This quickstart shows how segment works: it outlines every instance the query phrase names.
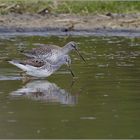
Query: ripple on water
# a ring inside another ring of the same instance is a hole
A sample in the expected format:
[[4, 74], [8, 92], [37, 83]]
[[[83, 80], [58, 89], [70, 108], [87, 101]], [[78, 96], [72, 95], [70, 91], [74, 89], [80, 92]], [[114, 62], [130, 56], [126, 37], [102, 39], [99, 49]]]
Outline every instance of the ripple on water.
[[13, 80], [21, 80], [21, 77], [9, 76], [0, 76], [0, 81]]
[[95, 120], [96, 118], [97, 117], [89, 116], [90, 117], [84, 116], [86, 117], [80, 117], [81, 120]]
[[12, 120], [7, 120], [7, 122], [12, 123], [18, 122], [16, 121], [18, 120], [10, 119]]
[[131, 63], [121, 62], [116, 64], [118, 65], [116, 66], [123, 67], [133, 67], [135, 65]]

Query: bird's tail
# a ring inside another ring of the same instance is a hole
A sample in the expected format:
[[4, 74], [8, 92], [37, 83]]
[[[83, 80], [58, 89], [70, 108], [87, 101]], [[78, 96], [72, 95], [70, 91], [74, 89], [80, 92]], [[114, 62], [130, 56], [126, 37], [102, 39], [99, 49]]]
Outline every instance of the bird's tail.
[[23, 64], [18, 60], [12, 60], [7, 62], [9, 62], [9, 63], [14, 65], [23, 70], [23, 71], [27, 71], [27, 66]]

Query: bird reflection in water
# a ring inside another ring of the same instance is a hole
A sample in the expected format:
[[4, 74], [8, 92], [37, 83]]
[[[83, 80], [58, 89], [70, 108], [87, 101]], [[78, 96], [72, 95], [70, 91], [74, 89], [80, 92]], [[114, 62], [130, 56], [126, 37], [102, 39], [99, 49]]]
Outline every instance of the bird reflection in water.
[[63, 89], [62, 89], [55, 84], [56, 83], [51, 83], [45, 80], [33, 80], [35, 81], [31, 81], [21, 88], [17, 90], [10, 93], [11, 96], [16, 98], [17, 97], [25, 97], [29, 99], [38, 101], [49, 102], [58, 103], [68, 105], [75, 105], [77, 102], [77, 97], [78, 99], [77, 95], [72, 95]]

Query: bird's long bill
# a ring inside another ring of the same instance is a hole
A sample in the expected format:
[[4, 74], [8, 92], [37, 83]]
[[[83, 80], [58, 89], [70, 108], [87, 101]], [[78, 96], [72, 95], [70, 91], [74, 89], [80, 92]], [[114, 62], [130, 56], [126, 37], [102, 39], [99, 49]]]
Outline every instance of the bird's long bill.
[[75, 49], [77, 53], [82, 59], [85, 63], [86, 62], [84, 58], [80, 53], [78, 50], [79, 49]]

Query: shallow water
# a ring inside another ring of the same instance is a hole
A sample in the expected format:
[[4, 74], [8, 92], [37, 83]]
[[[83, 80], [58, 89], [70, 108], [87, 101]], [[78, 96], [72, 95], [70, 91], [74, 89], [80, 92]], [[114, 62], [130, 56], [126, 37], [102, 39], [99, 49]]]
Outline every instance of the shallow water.
[[[0, 120], [0, 138], [78, 138], [140, 138], [140, 90], [140, 38], [112, 37], [63, 37], [23, 36], [17, 37], [13, 36], [11, 37], [1, 37], [0, 42]], [[19, 73], [19, 69], [5, 61], [9, 59], [24, 59], [25, 57], [21, 55], [19, 51], [23, 49], [28, 49], [33, 47], [32, 43], [49, 43], [62, 46], [72, 40], [78, 42], [80, 51], [86, 60], [86, 64], [77, 56], [75, 52], [71, 52], [72, 62], [72, 68], [75, 74], [78, 78], [73, 81], [71, 76], [66, 67], [62, 67], [59, 71], [46, 79], [39, 79], [33, 80], [27, 83], [23, 82]]]

